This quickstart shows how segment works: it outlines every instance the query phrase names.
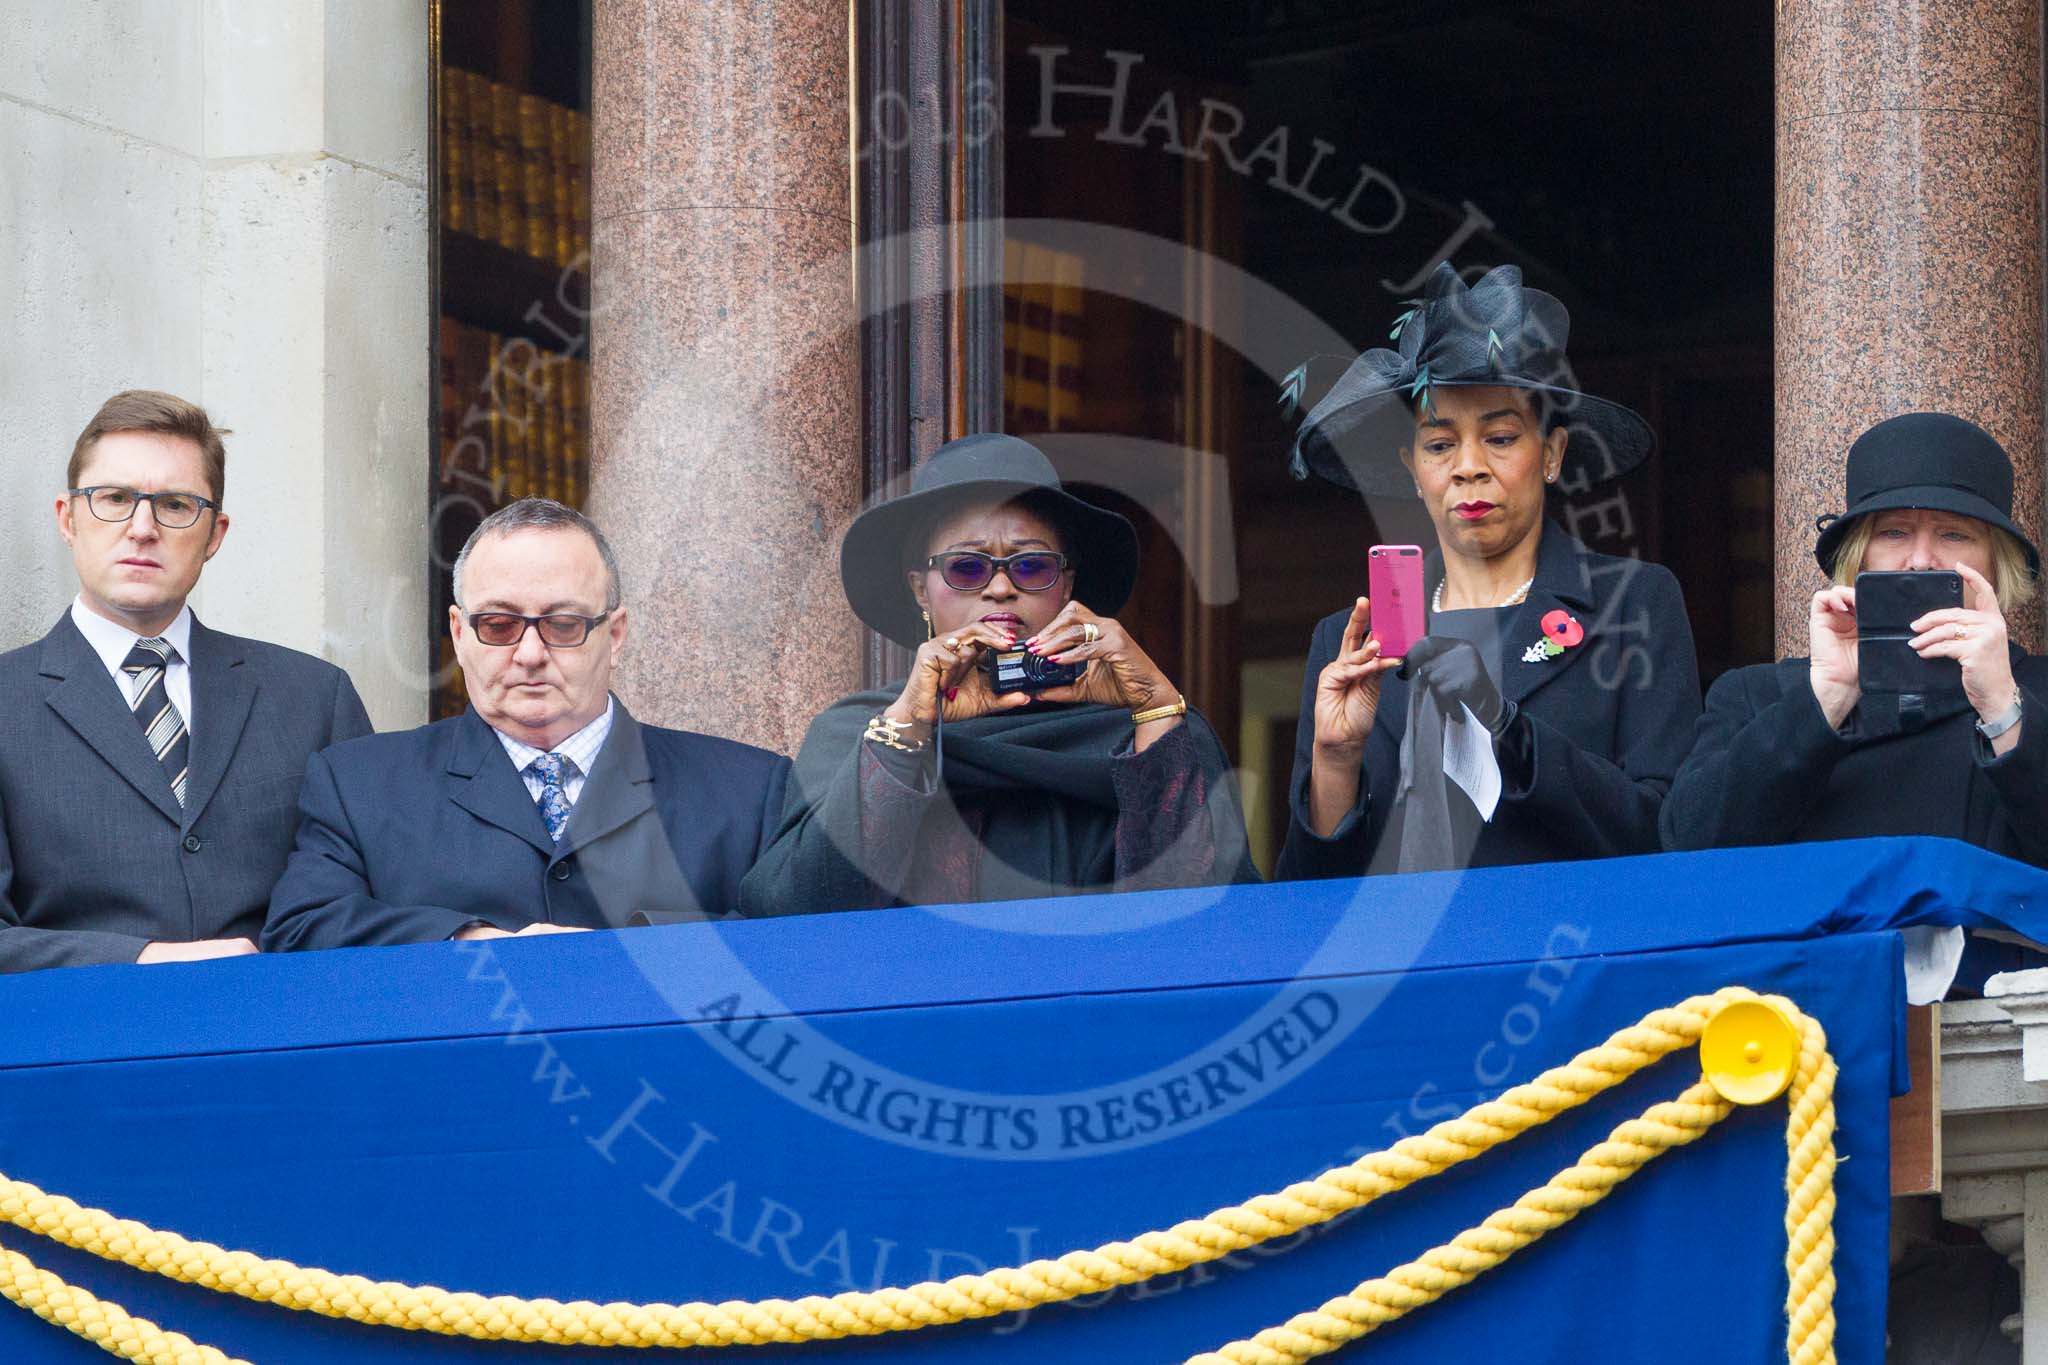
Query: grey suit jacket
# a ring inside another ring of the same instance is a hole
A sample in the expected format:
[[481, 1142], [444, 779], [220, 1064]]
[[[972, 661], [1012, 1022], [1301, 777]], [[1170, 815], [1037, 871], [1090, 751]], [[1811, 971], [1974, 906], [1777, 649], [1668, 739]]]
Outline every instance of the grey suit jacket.
[[134, 960], [147, 942], [259, 935], [271, 889], [287, 863], [297, 822], [296, 798], [311, 755], [332, 743], [371, 733], [368, 715], [344, 671], [293, 650], [211, 631], [194, 619], [191, 634], [192, 733], [186, 806], [181, 810], [120, 689], [66, 613], [43, 641], [0, 655], [0, 972]]

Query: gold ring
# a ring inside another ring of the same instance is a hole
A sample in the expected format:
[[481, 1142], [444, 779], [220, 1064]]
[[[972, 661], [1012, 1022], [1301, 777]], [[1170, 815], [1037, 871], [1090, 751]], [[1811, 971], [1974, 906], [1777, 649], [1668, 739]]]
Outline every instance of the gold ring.
[[959, 649], [961, 643], [957, 637], [947, 637], [944, 642], [944, 647], [950, 651]]
[[1098, 627], [1092, 622], [1083, 622], [1083, 644], [1092, 644], [1100, 638], [1101, 633]]
[[1961, 624], [1956, 624], [1953, 628], [1953, 638], [1959, 641], [1967, 637], [1967, 628]]

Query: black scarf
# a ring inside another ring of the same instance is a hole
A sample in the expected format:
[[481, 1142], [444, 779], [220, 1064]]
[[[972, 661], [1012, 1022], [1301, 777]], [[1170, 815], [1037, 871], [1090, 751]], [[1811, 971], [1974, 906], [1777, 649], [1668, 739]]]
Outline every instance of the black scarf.
[[[1122, 708], [1095, 704], [1045, 704], [943, 724], [937, 737], [939, 782], [954, 806], [977, 809], [984, 852], [978, 876], [980, 898], [992, 900], [1108, 890], [1115, 873], [1115, 830], [1119, 811], [1111, 760], [1131, 739], [1130, 713]], [[833, 798], [857, 790], [858, 761], [867, 723], [900, 696], [900, 685], [843, 697], [815, 719], [798, 754], [784, 829], [815, 815], [833, 850], [856, 850], [861, 844], [858, 801]], [[1248, 853], [1243, 815], [1228, 761], [1207, 722], [1191, 711], [1184, 720], [1206, 783], [1205, 819], [1215, 850], [1214, 881], [1241, 882], [1259, 879]], [[825, 884], [801, 888], [808, 901], [841, 905], [886, 903], [892, 898], [842, 854], [825, 859]], [[952, 818], [951, 809], [942, 809], [934, 818]]]

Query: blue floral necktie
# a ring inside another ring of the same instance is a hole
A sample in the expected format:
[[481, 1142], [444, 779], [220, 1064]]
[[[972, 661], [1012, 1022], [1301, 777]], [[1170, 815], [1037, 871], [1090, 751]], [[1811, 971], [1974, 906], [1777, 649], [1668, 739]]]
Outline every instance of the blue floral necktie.
[[568, 762], [561, 754], [547, 753], [533, 760], [529, 768], [541, 777], [543, 785], [537, 801], [538, 807], [551, 838], [559, 844], [569, 820], [571, 808], [562, 784], [564, 770]]

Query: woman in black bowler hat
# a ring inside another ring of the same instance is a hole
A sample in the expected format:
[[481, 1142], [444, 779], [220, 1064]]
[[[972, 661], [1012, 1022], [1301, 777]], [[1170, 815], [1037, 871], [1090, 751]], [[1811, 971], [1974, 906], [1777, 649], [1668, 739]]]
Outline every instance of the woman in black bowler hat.
[[[1655, 851], [1659, 805], [1688, 747], [1700, 703], [1693, 641], [1677, 581], [1662, 566], [1591, 552], [1549, 517], [1555, 488], [1577, 492], [1625, 473], [1651, 454], [1655, 436], [1636, 412], [1578, 390], [1565, 353], [1570, 318], [1557, 298], [1524, 286], [1515, 266], [1498, 267], [1470, 286], [1446, 263], [1392, 333], [1398, 348], [1366, 351], [1305, 416], [1295, 442], [1296, 473], [1376, 496], [1422, 499], [1436, 534], [1424, 566], [1425, 635], [1402, 660], [1383, 656], [1372, 630], [1374, 604], [1363, 596], [1318, 624], [1309, 649], [1290, 792], [1292, 821], [1277, 871], [1281, 877], [1322, 877], [1536, 862]], [[1471, 712], [1499, 771], [1498, 802], [1489, 816], [1447, 769], [1445, 722]]]
[[[2006, 613], [2032, 600], [2040, 562], [2034, 542], [2012, 520], [2013, 469], [2005, 450], [1986, 432], [1959, 417], [1914, 412], [1881, 422], [1857, 439], [1847, 456], [1848, 508], [1821, 519], [1815, 556], [1832, 583], [1811, 598], [1808, 655], [1731, 671], [1711, 688], [1695, 748], [1678, 776], [1662, 816], [1665, 841], [1672, 849], [1768, 844], [1881, 835], [1944, 835], [2043, 866], [2048, 859], [2048, 663], [2009, 641]], [[1965, 582], [1964, 605], [1931, 612], [1912, 623], [1911, 647], [1921, 658], [1957, 661], [1960, 685], [1903, 701], [1900, 694], [1861, 691], [1855, 581], [1859, 571], [1952, 570]]]
[[[1242, 814], [1224, 754], [1210, 728], [1115, 617], [1137, 583], [1138, 541], [1131, 523], [1066, 491], [1042, 451], [1019, 438], [989, 434], [949, 442], [914, 472], [910, 493], [875, 504], [853, 522], [841, 547], [842, 581], [853, 610], [867, 625], [916, 651], [903, 683], [842, 698], [814, 721], [798, 754], [782, 830], [742, 885], [742, 914], [757, 915], [1027, 898], [1076, 892], [1160, 888], [1253, 879]], [[1036, 663], [1082, 666], [1078, 680], [1034, 691], [997, 689], [995, 664], [1009, 677]]]

